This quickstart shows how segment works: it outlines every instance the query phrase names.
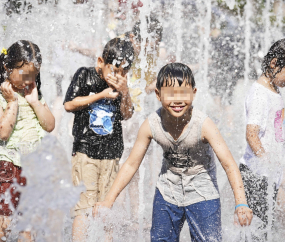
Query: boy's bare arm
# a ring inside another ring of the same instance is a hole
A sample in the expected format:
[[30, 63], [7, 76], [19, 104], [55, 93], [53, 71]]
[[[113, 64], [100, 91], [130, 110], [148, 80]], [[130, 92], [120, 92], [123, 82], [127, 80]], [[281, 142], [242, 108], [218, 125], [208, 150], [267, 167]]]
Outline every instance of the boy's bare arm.
[[88, 57], [95, 59], [96, 57], [96, 50], [95, 48], [91, 49], [87, 48], [82, 48], [76, 45], [75, 43], [71, 42], [70, 42], [68, 47], [71, 51], [80, 53], [81, 54]]
[[249, 145], [256, 156], [261, 157], [265, 154], [265, 151], [259, 138], [259, 132], [260, 128], [258, 125], [248, 124], [246, 127], [246, 139]]
[[121, 103], [120, 108], [120, 110], [122, 114], [124, 120], [126, 120], [132, 117], [133, 113], [133, 107], [130, 94], [129, 91], [127, 93], [123, 94]]
[[120, 193], [127, 185], [131, 180], [134, 175], [138, 169], [142, 161], [150, 143], [152, 138], [149, 123], [147, 118], [140, 128], [138, 134], [136, 141], [130, 155], [120, 170], [110, 190], [106, 196], [105, 200], [96, 204], [93, 210], [93, 215], [96, 215], [100, 206], [108, 207], [112, 207], [113, 204]]
[[[235, 205], [242, 204], [247, 204], [245, 195], [244, 188], [240, 172], [236, 163], [232, 155], [225, 142], [218, 129], [211, 119], [207, 118], [204, 123], [202, 129], [202, 139], [206, 141], [210, 144], [218, 158], [222, 166], [226, 173], [231, 186], [234, 193], [235, 201]], [[252, 217], [252, 212], [249, 208], [245, 207], [240, 207], [236, 209], [245, 211], [246, 216], [248, 221], [244, 218], [236, 211], [238, 215], [240, 224], [243, 225], [250, 224]]]
[[115, 92], [114, 93], [112, 88], [108, 88], [99, 93], [88, 96], [77, 97], [75, 98], [71, 101], [65, 103], [64, 106], [66, 111], [68, 112], [72, 112], [84, 109], [88, 107], [91, 104], [101, 99], [105, 98], [109, 98], [113, 99], [117, 98], [118, 94], [118, 93]]

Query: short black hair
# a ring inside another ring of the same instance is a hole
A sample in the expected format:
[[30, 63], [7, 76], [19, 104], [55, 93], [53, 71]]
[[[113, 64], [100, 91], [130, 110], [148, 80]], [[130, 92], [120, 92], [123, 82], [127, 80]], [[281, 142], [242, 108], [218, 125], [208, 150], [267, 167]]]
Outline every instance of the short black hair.
[[191, 85], [193, 89], [195, 86], [195, 82], [193, 74], [191, 70], [187, 65], [180, 63], [170, 63], [161, 68], [161, 69], [158, 74], [156, 86], [157, 90], [161, 90], [161, 86], [162, 88], [165, 83], [165, 86], [174, 86], [175, 84], [176, 78], [180, 87], [184, 81], [185, 83], [186, 81], [186, 85]]
[[[147, 28], [147, 32], [150, 34], [154, 35], [155, 38], [160, 42], [162, 39], [162, 35], [163, 29], [162, 25], [159, 20], [155, 17], [153, 13], [152, 13], [148, 16], [146, 16]], [[133, 27], [131, 33], [133, 33], [136, 39], [140, 42], [141, 42], [141, 32], [140, 30], [141, 26], [141, 22], [140, 20], [136, 22]]]
[[[282, 70], [285, 65], [285, 39], [280, 39], [272, 45], [264, 59], [262, 63], [262, 68], [263, 74], [267, 77], [275, 78], [276, 75]], [[275, 73], [273, 75], [273, 70], [270, 66], [271, 61], [274, 59], [275, 58], [277, 59], [276, 66], [277, 67], [279, 67], [279, 70]]]
[[130, 69], [134, 59], [134, 49], [131, 42], [127, 40], [120, 38], [114, 38], [107, 43], [104, 48], [102, 56], [103, 59], [105, 64], [111, 64], [119, 68], [122, 62], [126, 62], [122, 66], [124, 70], [128, 70]]

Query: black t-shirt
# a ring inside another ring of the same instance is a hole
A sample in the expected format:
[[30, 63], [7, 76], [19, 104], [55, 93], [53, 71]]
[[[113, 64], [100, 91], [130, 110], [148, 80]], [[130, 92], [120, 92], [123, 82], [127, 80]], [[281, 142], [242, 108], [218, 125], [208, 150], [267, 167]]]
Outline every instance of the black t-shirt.
[[[121, 158], [124, 148], [123, 144], [122, 127], [121, 123], [122, 117], [120, 110], [121, 97], [119, 95], [117, 99], [102, 99], [92, 104], [87, 108], [74, 112], [75, 116], [73, 128], [74, 143], [73, 144], [73, 153], [78, 152], [84, 153], [89, 157], [95, 159], [112, 159]], [[94, 67], [89, 68], [83, 67], [77, 70], [67, 91], [64, 103], [71, 101], [75, 98], [81, 96], [87, 96], [98, 93], [109, 87], [105, 81], [100, 78]]]

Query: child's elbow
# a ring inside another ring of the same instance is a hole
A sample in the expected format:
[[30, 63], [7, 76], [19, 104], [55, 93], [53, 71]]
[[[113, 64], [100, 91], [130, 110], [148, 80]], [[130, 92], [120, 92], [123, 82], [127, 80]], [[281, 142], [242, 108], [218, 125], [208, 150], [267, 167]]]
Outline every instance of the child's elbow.
[[0, 135], [0, 140], [4, 141], [8, 141], [8, 140], [10, 136], [11, 135], [7, 132], [3, 132], [3, 130], [1, 130]]
[[7, 136], [2, 136], [1, 134], [0, 139], [0, 140], [5, 141], [6, 141], [10, 138]]
[[68, 102], [67, 101], [64, 105], [65, 110], [68, 112], [72, 112], [73, 110], [71, 104]]
[[55, 126], [50, 126], [45, 129], [46, 131], [46, 132], [50, 133], [54, 130]]
[[50, 133], [54, 130], [55, 126], [55, 118], [54, 118], [50, 121], [49, 125], [46, 125], [45, 130], [46, 132]]

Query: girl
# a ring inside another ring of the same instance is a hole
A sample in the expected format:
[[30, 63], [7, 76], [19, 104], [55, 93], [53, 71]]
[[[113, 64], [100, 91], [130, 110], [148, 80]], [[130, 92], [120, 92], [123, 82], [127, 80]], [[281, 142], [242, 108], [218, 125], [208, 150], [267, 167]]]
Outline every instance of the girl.
[[[0, 58], [0, 85], [1, 83], [0, 94], [0, 194], [2, 197], [0, 203], [0, 241], [6, 235], [6, 231], [10, 221], [9, 217], [18, 206], [20, 194], [13, 185], [13, 178], [15, 182], [22, 186], [26, 185], [26, 179], [21, 176], [21, 165], [20, 158], [22, 154], [26, 154], [33, 151], [45, 134], [45, 131], [50, 132], [54, 129], [55, 124], [55, 120], [43, 98], [40, 89], [41, 84], [40, 75], [40, 70], [42, 59], [40, 51], [38, 46], [29, 41], [19, 40], [6, 50], [3, 48]], [[11, 200], [8, 205], [3, 198], [10, 190]], [[30, 235], [28, 232], [22, 234], [26, 239], [31, 240]]]
[[175, 242], [179, 241], [179, 233], [186, 219], [189, 226], [192, 241], [201, 241], [205, 242], [222, 240], [221, 229], [221, 215], [219, 194], [216, 177], [216, 170], [213, 153], [215, 152], [226, 172], [235, 196], [236, 212], [241, 225], [251, 224], [252, 212], [247, 206], [241, 177], [237, 166], [227, 146], [215, 125], [207, 116], [191, 106], [196, 92], [194, 77], [189, 67], [180, 63], [173, 63], [165, 66], [159, 71], [156, 87], [156, 96], [163, 106], [148, 117], [141, 126], [133, 149], [129, 157], [122, 167], [110, 191], [103, 202], [97, 203], [93, 211], [95, 215], [99, 206], [111, 207], [119, 194], [130, 181], [140, 165], [151, 141], [153, 138], [163, 149], [163, 162], [161, 172], [159, 176], [153, 206], [153, 219], [151, 231], [151, 241], [168, 241]]
[[284, 152], [283, 147], [285, 138], [284, 133], [284, 101], [280, 94], [279, 87], [285, 87], [285, 39], [282, 39], [273, 44], [263, 61], [262, 66], [263, 73], [258, 80], [254, 82], [246, 98], [245, 104], [246, 112], [246, 133], [247, 145], [245, 153], [240, 161], [240, 169], [245, 188], [248, 203], [254, 214], [261, 219], [263, 224], [259, 229], [258, 234], [252, 236], [254, 241], [262, 241], [266, 240], [267, 234], [266, 230], [270, 229], [273, 221], [267, 217], [272, 216], [272, 212], [269, 213], [269, 208], [273, 209], [281, 179], [282, 180], [281, 163], [284, 158]]

